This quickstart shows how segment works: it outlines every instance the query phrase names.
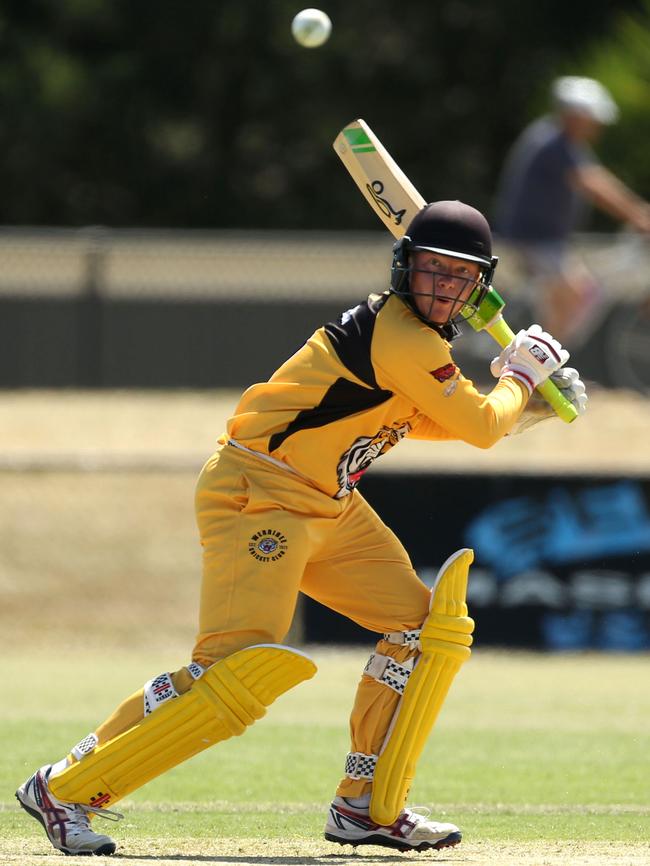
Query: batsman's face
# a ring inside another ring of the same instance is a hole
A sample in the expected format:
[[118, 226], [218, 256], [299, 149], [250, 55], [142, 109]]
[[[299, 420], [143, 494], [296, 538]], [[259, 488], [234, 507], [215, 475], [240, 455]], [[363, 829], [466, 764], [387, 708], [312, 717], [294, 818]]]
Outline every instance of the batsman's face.
[[410, 290], [418, 311], [423, 317], [436, 324], [445, 324], [459, 314], [463, 305], [469, 298], [481, 274], [481, 269], [478, 263], [419, 249], [411, 254], [410, 269]]

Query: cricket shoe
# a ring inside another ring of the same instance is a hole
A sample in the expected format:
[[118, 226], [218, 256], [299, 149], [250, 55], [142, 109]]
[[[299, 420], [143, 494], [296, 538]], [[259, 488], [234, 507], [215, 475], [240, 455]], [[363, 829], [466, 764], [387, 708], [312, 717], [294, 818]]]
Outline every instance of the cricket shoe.
[[[68, 855], [112, 855], [116, 849], [115, 841], [108, 836], [95, 833], [90, 826], [89, 813], [103, 814], [107, 811], [79, 804], [66, 803], [59, 800], [49, 791], [48, 778], [52, 765], [46, 765], [29, 778], [16, 792], [16, 797], [22, 808], [42, 824], [48, 837], [54, 848]], [[108, 813], [114, 821], [119, 819], [118, 813]]]
[[455, 846], [461, 841], [462, 836], [459, 828], [452, 824], [432, 821], [428, 819], [428, 810], [422, 810], [423, 814], [410, 808], [405, 808], [391, 825], [386, 826], [377, 824], [370, 819], [367, 809], [358, 809], [349, 805], [345, 799], [337, 796], [331, 804], [324, 835], [327, 840], [341, 844], [360, 845], [376, 845], [398, 849], [402, 851], [436, 849]]

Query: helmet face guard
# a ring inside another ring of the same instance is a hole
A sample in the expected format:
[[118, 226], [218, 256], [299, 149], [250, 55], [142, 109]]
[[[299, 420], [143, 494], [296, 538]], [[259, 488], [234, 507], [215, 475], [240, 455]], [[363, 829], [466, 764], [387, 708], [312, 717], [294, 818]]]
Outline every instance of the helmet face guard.
[[[420, 319], [433, 327], [453, 329], [455, 325], [473, 316], [489, 290], [498, 259], [492, 255], [492, 239], [489, 224], [481, 212], [459, 201], [438, 201], [425, 206], [413, 218], [403, 238], [394, 245], [391, 273], [391, 291], [402, 298]], [[411, 254], [419, 251], [436, 253], [447, 258], [473, 263], [479, 266], [478, 276], [470, 279], [444, 269], [436, 273], [429, 269], [414, 269]], [[449, 314], [446, 320], [432, 319], [433, 308], [437, 301], [449, 302]], [[415, 294], [411, 275], [425, 273], [431, 277], [430, 291], [421, 291], [422, 279], [418, 276], [418, 290]], [[452, 291], [441, 290], [439, 283], [443, 279], [451, 281]], [[427, 310], [421, 300], [423, 295], [431, 299]]]
[[[393, 248], [393, 260], [391, 270], [391, 292], [404, 298], [417, 316], [428, 324], [439, 326], [460, 324], [475, 314], [490, 288], [494, 272], [498, 261], [497, 257], [476, 256], [438, 247], [415, 245], [408, 236], [404, 236]], [[471, 279], [452, 275], [446, 270], [435, 271], [418, 269], [410, 264], [410, 253], [418, 251], [428, 251], [440, 254], [450, 258], [467, 261], [479, 264], [480, 270], [477, 278]], [[426, 273], [431, 279], [430, 292], [414, 292], [411, 285], [411, 275], [415, 273]], [[448, 301], [450, 305], [450, 314], [446, 320], [431, 319], [432, 310], [437, 301]], [[442, 291], [436, 286], [439, 278], [451, 278], [457, 288], [452, 291]], [[422, 311], [416, 304], [416, 296], [430, 298], [428, 310]], [[467, 292], [468, 283], [472, 285], [471, 292]]]

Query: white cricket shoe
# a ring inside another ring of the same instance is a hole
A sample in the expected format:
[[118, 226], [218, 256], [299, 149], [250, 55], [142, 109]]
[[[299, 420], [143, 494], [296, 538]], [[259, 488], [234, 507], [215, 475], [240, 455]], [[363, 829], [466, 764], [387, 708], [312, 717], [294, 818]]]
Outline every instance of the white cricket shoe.
[[388, 826], [378, 825], [370, 819], [368, 809], [360, 809], [350, 806], [345, 799], [337, 796], [331, 804], [324, 835], [327, 840], [341, 844], [360, 845], [376, 845], [398, 849], [403, 851], [414, 850], [440, 849], [457, 845], [463, 839], [459, 828], [449, 823], [442, 823], [429, 820], [428, 814], [422, 814], [406, 807], [400, 814], [394, 823]]
[[[116, 844], [110, 837], [96, 833], [90, 828], [89, 812], [100, 814], [105, 810], [96, 809], [80, 804], [66, 803], [59, 800], [50, 792], [47, 781], [52, 765], [46, 765], [29, 778], [16, 792], [16, 797], [22, 808], [42, 824], [48, 837], [54, 848], [63, 852], [67, 855], [112, 855], [116, 849]], [[109, 813], [114, 816], [118, 813]]]

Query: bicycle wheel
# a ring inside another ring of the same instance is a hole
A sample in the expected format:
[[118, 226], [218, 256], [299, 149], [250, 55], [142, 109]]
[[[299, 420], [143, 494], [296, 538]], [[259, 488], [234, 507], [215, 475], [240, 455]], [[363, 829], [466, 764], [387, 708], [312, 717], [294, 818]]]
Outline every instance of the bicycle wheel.
[[614, 387], [630, 388], [645, 394], [650, 394], [650, 295], [633, 304], [619, 306], [608, 323], [605, 344], [607, 373]]

